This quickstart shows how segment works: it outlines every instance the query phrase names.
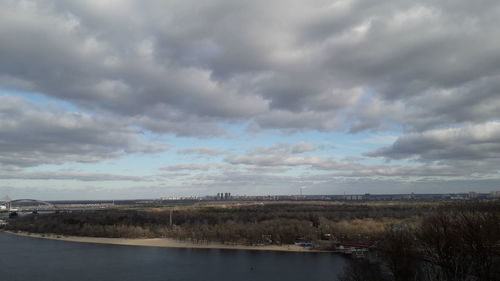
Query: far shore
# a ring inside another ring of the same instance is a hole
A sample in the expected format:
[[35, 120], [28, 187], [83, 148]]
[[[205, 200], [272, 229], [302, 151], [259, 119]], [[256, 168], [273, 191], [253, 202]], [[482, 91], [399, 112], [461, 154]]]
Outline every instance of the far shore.
[[23, 232], [3, 231], [3, 232], [15, 235], [37, 238], [57, 240], [71, 242], [87, 243], [108, 244], [119, 245], [156, 247], [181, 248], [212, 249], [245, 250], [270, 251], [295, 252], [330, 252], [328, 251], [316, 250], [294, 245], [274, 245], [252, 246], [233, 244], [226, 244], [210, 242], [211, 243], [195, 243], [177, 240], [170, 238], [138, 238], [134, 239], [122, 238], [86, 237], [78, 236], [71, 236], [52, 234], [31, 233]]

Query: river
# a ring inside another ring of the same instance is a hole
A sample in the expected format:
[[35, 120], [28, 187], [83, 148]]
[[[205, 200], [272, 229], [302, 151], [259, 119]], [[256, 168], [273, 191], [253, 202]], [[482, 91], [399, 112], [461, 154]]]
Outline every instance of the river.
[[10, 281], [88, 281], [92, 280], [113, 281], [192, 281], [196, 280], [232, 281], [281, 280], [292, 281], [337, 280], [336, 275], [341, 272], [346, 260], [343, 256], [332, 253], [306, 253], [208, 249], [188, 249], [130, 246], [78, 243], [19, 236], [0, 232], [0, 279]]

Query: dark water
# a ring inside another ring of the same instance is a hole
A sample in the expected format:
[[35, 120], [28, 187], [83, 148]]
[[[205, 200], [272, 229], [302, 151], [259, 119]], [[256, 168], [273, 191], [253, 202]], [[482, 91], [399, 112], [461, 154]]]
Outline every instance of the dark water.
[[0, 232], [0, 280], [13, 281], [59, 281], [100, 280], [113, 281], [186, 280], [190, 281], [199, 280], [231, 281], [242, 280], [281, 280], [292, 281], [337, 280], [336, 275], [341, 272], [345, 261], [344, 257], [330, 253], [300, 253], [202, 249], [183, 249], [152, 247], [142, 247], [96, 244], [76, 243], [17, 236]]

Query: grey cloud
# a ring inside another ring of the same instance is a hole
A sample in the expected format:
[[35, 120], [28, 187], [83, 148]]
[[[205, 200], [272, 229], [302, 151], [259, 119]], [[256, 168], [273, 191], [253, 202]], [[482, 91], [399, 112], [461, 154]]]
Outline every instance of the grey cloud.
[[182, 154], [192, 154], [207, 155], [214, 156], [223, 154], [224, 153], [216, 149], [208, 147], [196, 147], [194, 148], [190, 148], [179, 150], [178, 149], [177, 153]]
[[[375, 97], [371, 98], [369, 103], [364, 104], [355, 109], [355, 112], [353, 113], [352, 120], [356, 120], [351, 125], [349, 131], [352, 133], [356, 133], [367, 130], [372, 130], [374, 131], [386, 129], [391, 125], [386, 121], [393, 121], [393, 123], [397, 123], [406, 113], [404, 110], [404, 104], [400, 102], [390, 102]], [[408, 118], [409, 120], [407, 124], [419, 119], [413, 119]]]
[[420, 130], [424, 130], [432, 128], [437, 125], [456, 124], [460, 124], [467, 125], [471, 123], [482, 123], [486, 121], [497, 119], [499, 117], [497, 108], [500, 108], [500, 100], [499, 96], [500, 86], [500, 75], [478, 79], [461, 87], [452, 88], [435, 91], [429, 91], [422, 95], [411, 99], [411, 101], [404, 110], [405, 114], [397, 114], [404, 118], [405, 123]]
[[367, 156], [376, 157], [384, 157], [388, 159], [400, 159], [415, 158], [421, 161], [437, 161], [460, 160], [477, 160], [500, 159], [500, 122], [488, 122], [483, 124], [467, 126], [460, 128], [438, 129], [405, 135], [399, 138], [391, 145], [366, 154]]
[[[244, 155], [225, 157], [225, 162], [232, 165], [241, 165], [252, 171], [262, 170], [267, 173], [281, 172], [300, 167], [307, 168], [308, 173], [315, 175], [323, 174], [327, 177], [344, 178], [375, 178], [379, 177], [398, 178], [405, 178], [412, 181], [424, 178], [440, 178], [444, 180], [449, 180], [453, 178], [470, 177], [486, 178], [491, 177], [496, 177], [500, 160], [483, 147], [473, 147], [472, 142], [480, 140], [488, 143], [492, 138], [496, 138], [496, 128], [498, 124], [492, 124], [491, 128], [486, 129], [478, 125], [474, 128], [457, 136], [452, 140], [445, 139], [442, 132], [436, 132], [430, 135], [440, 136], [443, 148], [451, 141], [459, 142], [455, 139], [466, 139], [465, 135], [470, 135], [475, 141], [467, 141], [462, 145], [458, 144], [450, 153], [455, 153], [459, 150], [467, 154], [467, 146], [473, 151], [480, 153], [475, 159], [465, 158], [453, 155], [457, 158], [445, 160], [442, 155], [437, 156], [432, 160], [441, 159], [437, 162], [428, 160], [424, 163], [413, 163], [389, 165], [373, 164], [363, 164], [363, 158], [348, 158], [338, 161], [327, 157], [305, 156], [296, 156], [293, 152], [294, 145], [283, 143], [269, 147], [257, 147], [249, 151]], [[381, 156], [377, 153], [388, 153], [390, 146], [367, 154], [367, 156]], [[408, 148], [415, 149], [419, 140], [408, 143]], [[481, 154], [490, 154], [489, 159]]]
[[[426, 129], [466, 122], [483, 122], [500, 117], [495, 109], [481, 110], [485, 106], [499, 103], [497, 77], [500, 73], [500, 40], [496, 37], [500, 8], [496, 0], [472, 4], [468, 1], [441, 2], [431, 1], [389, 1], [382, 3], [359, 1], [272, 1], [255, 1], [247, 3], [215, 0], [203, 3], [152, 1], [141, 3], [130, 1], [100, 3], [85, 1], [24, 1], [3, 1], [0, 15], [0, 83], [5, 87], [36, 92], [69, 101], [92, 110], [106, 110], [133, 120], [143, 128], [157, 132], [193, 136], [218, 136], [225, 133], [217, 124], [222, 121], [240, 122], [251, 119], [260, 128], [327, 131], [349, 129], [353, 132], [379, 128], [388, 119], [414, 130]], [[384, 103], [385, 108], [395, 105], [406, 110], [394, 117], [373, 118], [376, 111], [365, 112], [362, 106], [370, 95]], [[450, 98], [439, 97], [441, 106], [427, 108], [428, 100], [442, 91], [450, 91]], [[437, 118], [416, 122], [405, 112], [424, 117], [439, 113]], [[463, 103], [476, 99], [467, 109], [459, 110]]]
[[383, 177], [391, 177], [412, 178], [415, 180], [416, 177], [422, 178], [431, 177], [442, 177], [440, 178], [452, 177], [469, 176], [474, 172], [461, 170], [456, 168], [444, 165], [407, 166], [401, 166], [397, 165], [389, 166], [375, 165], [371, 166], [357, 165], [352, 165], [352, 169], [347, 171], [339, 172], [333, 174], [330, 176], [341, 177], [366, 177], [370, 178]]
[[170, 114], [175, 110], [170, 111], [166, 110], [167, 114], [156, 114], [153, 116], [137, 116], [131, 119], [132, 122], [147, 130], [163, 134], [175, 134], [179, 136], [196, 137], [204, 138], [213, 137], [225, 137], [227, 134], [224, 129], [220, 127], [217, 123], [212, 120], [208, 120], [192, 115], [184, 117], [182, 113]]
[[[96, 26], [85, 26], [86, 21], [81, 18], [90, 15], [77, 13], [100, 13], [95, 9], [81, 9], [70, 4], [66, 7], [60, 2], [59, 5], [42, 7], [36, 3], [23, 6], [11, 1], [4, 10], [1, 26], [8, 27], [0, 30], [3, 39], [0, 57], [3, 62], [0, 72], [3, 76], [29, 82], [32, 90], [71, 101], [89, 108], [112, 110], [117, 113], [145, 120], [144, 126], [149, 129], [185, 135], [192, 133], [183, 131], [204, 117], [223, 118], [234, 116], [247, 116], [264, 111], [268, 103], [255, 96], [243, 96], [236, 94], [232, 88], [218, 83], [210, 78], [210, 72], [201, 68], [172, 64], [164, 64], [164, 60], [155, 58], [157, 48], [149, 38], [160, 35], [150, 35], [144, 30], [137, 28], [138, 34], [128, 33], [121, 38], [115, 36], [107, 37], [107, 30]], [[164, 120], [172, 125], [154, 125]], [[177, 109], [177, 115], [171, 116], [172, 108]], [[36, 48], [29, 40], [37, 40]], [[158, 110], [169, 114], [157, 115]], [[127, 26], [134, 28], [132, 23], [127, 21]], [[173, 126], [183, 120], [184, 125]], [[105, 12], [115, 14], [113, 9]], [[139, 41], [130, 42], [131, 37]], [[138, 17], [149, 17], [144, 14]]]
[[153, 153], [167, 150], [168, 146], [152, 142], [146, 143], [138, 136], [138, 132], [128, 124], [118, 119], [102, 116], [92, 116], [88, 114], [75, 112], [68, 112], [58, 106], [49, 104], [45, 107], [25, 99], [2, 95], [0, 99], [0, 165], [7, 167], [28, 167], [43, 164], [59, 164], [67, 162], [97, 162], [109, 158], [119, 157], [126, 153]]
[[289, 170], [288, 168], [276, 166], [257, 166], [251, 165], [246, 167], [246, 170], [251, 173], [258, 173], [262, 174], [263, 173], [270, 174], [283, 173]]
[[[42, 1], [21, 1], [7, 0], [0, 3], [0, 88], [32, 92], [64, 101], [83, 109], [86, 113], [69, 112], [54, 105], [43, 108], [23, 99], [2, 96], [0, 106], [0, 164], [3, 170], [15, 172], [24, 167], [71, 162], [95, 162], [133, 152], [154, 152], [166, 150], [164, 145], [148, 144], [137, 134], [141, 131], [195, 137], [227, 137], [224, 124], [250, 124], [248, 130], [283, 130], [290, 133], [314, 130], [325, 132], [343, 130], [355, 133], [370, 130], [404, 129], [404, 135], [390, 145], [366, 155], [407, 161], [406, 165], [361, 165], [362, 161], [335, 161], [330, 158], [301, 155], [316, 148], [308, 144], [283, 144], [224, 158], [226, 163], [265, 173], [304, 169], [311, 173], [331, 173], [332, 177], [352, 182], [357, 178], [395, 178], [427, 177], [454, 178], [463, 175], [483, 177], [496, 173], [500, 162], [500, 141], [498, 123], [500, 116], [500, 41], [497, 28], [500, 24], [500, 4], [496, 1], [365, 1], [310, 1], [290, 0], [238, 2], [222, 0], [195, 3], [188, 1]], [[216, 172], [233, 173], [236, 182], [249, 183], [252, 179], [241, 179], [233, 169], [218, 167]], [[195, 170], [205, 173], [204, 167], [172, 165], [169, 170]], [[178, 152], [217, 155], [215, 151], [194, 148]], [[266, 188], [278, 182], [276, 178], [266, 178]], [[217, 178], [199, 178], [203, 181], [217, 183]], [[295, 183], [295, 179], [280, 178], [287, 183]], [[231, 175], [222, 181], [229, 186]]]
[[327, 159], [313, 156], [301, 155], [308, 152], [315, 151], [316, 147], [313, 143], [303, 141], [292, 144], [288, 143], [279, 143], [273, 146], [263, 147], [256, 147], [247, 151], [245, 155], [236, 156], [234, 155], [228, 156], [223, 160], [230, 164], [236, 165], [240, 164], [245, 165], [250, 165], [255, 168], [260, 167], [268, 167], [266, 168], [284, 166], [301, 166], [322, 165], [331, 161]]
[[175, 165], [171, 165], [160, 168], [162, 169], [160, 170], [171, 171], [188, 170], [192, 171], [199, 170], [206, 171], [215, 167], [216, 165], [208, 165], [196, 164], [179, 164]]
[[312, 130], [325, 131], [340, 130], [343, 126], [343, 120], [336, 116], [335, 112], [319, 112], [311, 111], [296, 113], [290, 111], [280, 110], [273, 110], [268, 114], [259, 116], [255, 118], [258, 128], [269, 129], [283, 129], [291, 132]]
[[[490, 48], [500, 44], [498, 38], [491, 36], [493, 31], [492, 21], [498, 14], [498, 6], [491, 2], [492, 6], [482, 6], [480, 14], [473, 13], [462, 5], [452, 5], [428, 1], [412, 2], [397, 1], [401, 3], [387, 2], [379, 6], [375, 10], [359, 1], [354, 8], [360, 16], [360, 20], [351, 25], [346, 37], [336, 36], [328, 47], [333, 53], [330, 63], [338, 64], [339, 68], [333, 68], [334, 72], [341, 70], [343, 75], [356, 74], [361, 78], [369, 80], [385, 97], [394, 97], [418, 94], [428, 89], [454, 87], [489, 74], [499, 72], [499, 61]], [[477, 48], [476, 42], [484, 42], [487, 46]]]
[[302, 141], [292, 146], [291, 151], [293, 153], [302, 153], [314, 151], [316, 150], [316, 147], [313, 143], [307, 142]]
[[321, 158], [317, 157], [305, 157], [285, 156], [281, 155], [261, 156], [236, 156], [228, 157], [225, 159], [228, 163], [233, 164], [255, 165], [260, 166], [292, 166], [315, 165], [320, 164], [325, 162], [325, 160]]
[[313, 143], [309, 142], [302, 141], [294, 144], [286, 143], [280, 143], [276, 145], [267, 147], [257, 147], [249, 151], [249, 154], [263, 154], [267, 155], [272, 154], [297, 154], [315, 151], [317, 147]]
[[58, 171], [54, 172], [41, 172], [19, 173], [0, 173], [0, 179], [5, 180], [19, 179], [20, 180], [65, 180], [88, 181], [149, 181], [144, 177], [133, 176], [99, 173], [77, 172], [69, 172]]
[[[227, 158], [226, 161], [231, 164], [236, 164], [249, 165], [252, 167], [284, 167], [305, 166], [310, 167], [312, 172], [323, 171], [336, 172], [328, 176], [333, 177], [376, 177], [380, 176], [385, 177], [431, 177], [435, 176], [440, 177], [470, 176], [474, 171], [470, 169], [466, 170], [446, 165], [420, 165], [416, 166], [388, 165], [365, 165], [354, 162], [344, 161], [333, 161], [329, 159], [317, 157], [301, 157], [279, 156], [243, 156]], [[491, 170], [484, 170], [484, 173], [491, 173]]]
[[500, 75], [483, 78], [464, 84], [463, 86], [443, 89], [437, 89], [426, 91], [417, 96], [406, 99], [406, 102], [385, 100], [378, 97], [371, 97], [370, 102], [355, 108], [352, 118], [356, 120], [351, 126], [351, 132], [357, 132], [369, 129], [381, 130], [395, 124], [401, 124], [409, 131], [423, 131], [452, 124], [464, 126], [472, 124], [479, 124], [500, 118], [497, 108], [500, 108], [500, 99], [498, 94], [500, 90]]

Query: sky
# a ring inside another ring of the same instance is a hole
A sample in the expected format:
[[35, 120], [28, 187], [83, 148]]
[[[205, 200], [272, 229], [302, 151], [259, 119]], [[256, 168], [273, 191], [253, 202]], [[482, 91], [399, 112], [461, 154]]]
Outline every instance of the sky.
[[149, 1], [114, 0], [46, 1], [0, 0], [0, 197], [48, 199], [121, 199], [213, 195], [222, 191], [237, 195], [302, 194], [354, 194], [487, 192], [500, 189], [500, 3], [496, 0], [406, 1], [309, 0], [237, 1], [232, 0], [184, 1], [153, 0]]

